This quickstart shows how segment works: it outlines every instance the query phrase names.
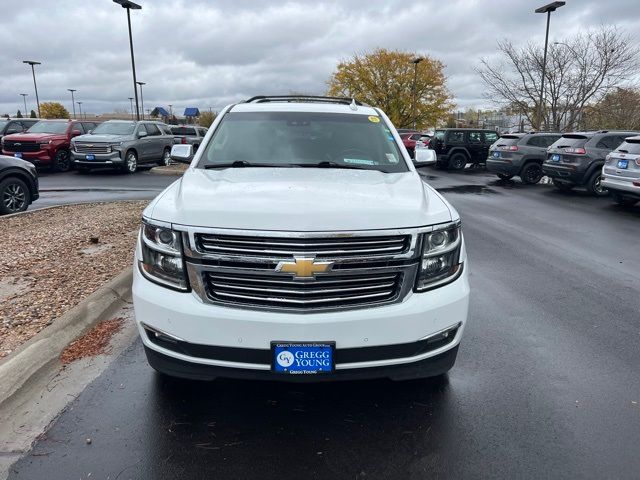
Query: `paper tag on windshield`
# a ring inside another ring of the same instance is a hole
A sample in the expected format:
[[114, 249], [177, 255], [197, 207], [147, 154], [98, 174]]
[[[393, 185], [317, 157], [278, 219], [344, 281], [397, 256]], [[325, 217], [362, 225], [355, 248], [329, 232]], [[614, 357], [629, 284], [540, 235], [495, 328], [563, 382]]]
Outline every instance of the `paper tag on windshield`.
[[344, 162], [347, 163], [351, 164], [372, 165], [377, 165], [375, 164], [377, 163], [372, 160], [360, 159], [344, 158]]
[[391, 163], [393, 164], [397, 164], [399, 161], [397, 157], [392, 153], [387, 153], [386, 156], [387, 160]]

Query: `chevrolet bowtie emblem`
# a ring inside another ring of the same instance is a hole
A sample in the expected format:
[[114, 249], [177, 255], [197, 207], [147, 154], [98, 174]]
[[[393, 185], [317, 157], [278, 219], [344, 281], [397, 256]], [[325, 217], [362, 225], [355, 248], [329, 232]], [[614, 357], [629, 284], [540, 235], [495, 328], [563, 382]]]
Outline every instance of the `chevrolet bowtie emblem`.
[[313, 278], [316, 273], [325, 273], [329, 271], [333, 264], [333, 262], [328, 262], [320, 261], [316, 262], [314, 258], [296, 257], [294, 261], [283, 261], [279, 262], [276, 268], [276, 272], [293, 274], [295, 279], [308, 279]]

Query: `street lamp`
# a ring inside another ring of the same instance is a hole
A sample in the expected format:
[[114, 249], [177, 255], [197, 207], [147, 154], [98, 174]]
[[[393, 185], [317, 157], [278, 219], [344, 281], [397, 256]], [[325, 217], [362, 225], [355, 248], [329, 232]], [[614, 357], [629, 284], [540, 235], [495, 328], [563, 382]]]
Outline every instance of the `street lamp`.
[[416, 110], [417, 98], [416, 86], [417, 82], [417, 70], [418, 64], [425, 59], [421, 57], [418, 57], [411, 60], [414, 65], [414, 76], [412, 88], [412, 115], [414, 119], [413, 126], [414, 130], [416, 130], [417, 126]]
[[538, 118], [538, 126], [537, 130], [540, 130], [542, 125], [543, 103], [545, 78], [546, 72], [546, 63], [550, 20], [550, 14], [567, 3], [564, 1], [556, 1], [535, 9], [535, 13], [547, 13], [546, 31], [542, 71], [541, 86], [539, 99]]
[[80, 117], [82, 120], [83, 116], [82, 111], [82, 106], [83, 102], [81, 101], [77, 101], [79, 102], [75, 102], [78, 104], [79, 108]]
[[25, 113], [25, 118], [26, 118], [28, 114], [27, 113], [26, 96], [28, 96], [28, 94], [26, 93], [20, 93], [21, 96], [23, 96], [24, 105]]
[[36, 61], [24, 60], [23, 63], [31, 66], [34, 84], [38, 113], [38, 117], [41, 118], [40, 111], [39, 99], [38, 95], [36, 79], [34, 66], [36, 65], [40, 65], [42, 63]]
[[138, 10], [142, 8], [141, 6], [135, 3], [128, 0], [112, 0], [117, 4], [121, 5], [121, 7], [126, 9], [127, 13], [128, 28], [131, 58], [133, 76], [134, 94], [136, 106], [136, 119], [140, 120], [138, 103], [138, 99], [136, 83], [136, 74], [134, 54], [132, 36], [130, 14], [130, 9]]
[[140, 87], [141, 108], [142, 116], [143, 121], [144, 119], [144, 108], [143, 93], [142, 86], [146, 84], [145, 82], [136, 82]]
[[71, 92], [72, 100], [73, 114], [75, 120], [76, 118], [75, 105], [74, 96], [74, 92], [78, 91], [76, 90], [78, 89], [66, 89], [70, 92]]
[[134, 119], [133, 106], [133, 97], [128, 97], [128, 98], [130, 101], [131, 110], [130, 108], [132, 119], [132, 120]]

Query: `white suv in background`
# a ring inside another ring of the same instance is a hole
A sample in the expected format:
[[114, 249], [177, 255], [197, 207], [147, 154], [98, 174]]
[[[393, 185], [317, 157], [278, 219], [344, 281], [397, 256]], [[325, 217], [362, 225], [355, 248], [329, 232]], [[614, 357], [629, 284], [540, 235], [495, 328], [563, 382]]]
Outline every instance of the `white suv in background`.
[[640, 201], [640, 136], [626, 138], [624, 142], [608, 155], [606, 157], [602, 172], [602, 186], [610, 191], [615, 202], [621, 205], [630, 206], [634, 205]]
[[136, 318], [149, 363], [161, 373], [193, 379], [224, 377], [308, 381], [387, 377], [399, 380], [441, 375], [453, 367], [467, 318], [469, 295], [468, 266], [459, 215], [453, 207], [419, 177], [394, 127], [382, 111], [348, 99], [325, 97], [284, 97], [256, 97], [222, 110], [192, 160], [192, 145], [174, 145], [172, 159], [192, 163], [182, 178], [171, 185], [146, 207], [135, 256], [133, 293]]

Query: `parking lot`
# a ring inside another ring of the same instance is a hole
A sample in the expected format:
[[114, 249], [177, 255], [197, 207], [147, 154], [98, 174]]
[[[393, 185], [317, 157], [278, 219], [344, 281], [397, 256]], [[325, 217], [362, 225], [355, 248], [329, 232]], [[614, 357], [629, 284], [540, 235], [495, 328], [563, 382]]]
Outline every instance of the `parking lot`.
[[[460, 211], [470, 260], [472, 289], [469, 321], [455, 368], [443, 379], [402, 383], [375, 381], [334, 384], [298, 385], [220, 380], [209, 384], [160, 378], [148, 366], [138, 339], [70, 405], [28, 455], [12, 467], [10, 478], [161, 478], [347, 478], [635, 478], [640, 470], [640, 459], [636, 453], [640, 438], [640, 348], [640, 297], [638, 241], [640, 234], [640, 206], [625, 210], [606, 198], [594, 198], [578, 190], [564, 194], [547, 185], [524, 186], [518, 181], [502, 181], [478, 168], [454, 173], [424, 167], [421, 174]], [[106, 175], [104, 184], [125, 189], [140, 188], [147, 194], [169, 182], [169, 177]], [[97, 178], [71, 174], [42, 179], [42, 186], [86, 185], [87, 190]]]

